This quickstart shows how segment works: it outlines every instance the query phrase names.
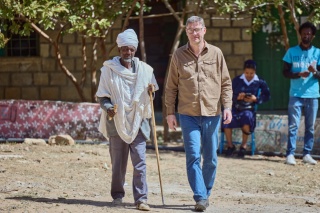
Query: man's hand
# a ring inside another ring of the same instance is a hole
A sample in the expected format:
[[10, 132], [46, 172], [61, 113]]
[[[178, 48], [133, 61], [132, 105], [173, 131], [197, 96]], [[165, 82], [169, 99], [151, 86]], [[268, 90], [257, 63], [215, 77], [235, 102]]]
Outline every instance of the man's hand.
[[311, 65], [308, 67], [308, 71], [312, 73], [315, 73], [316, 72], [316, 68], [315, 70], [314, 66]]
[[166, 117], [169, 129], [174, 130], [176, 130], [177, 124], [176, 116], [174, 115], [167, 115], [167, 117]]
[[154, 92], [155, 90], [155, 85], [151, 84], [149, 84], [148, 87], [148, 91], [150, 92]]
[[113, 118], [117, 112], [116, 111], [114, 108], [115, 107], [111, 107], [107, 109], [107, 113], [109, 117], [109, 118]]
[[223, 114], [223, 122], [224, 124], [228, 124], [231, 123], [232, 118], [232, 114], [230, 109], [224, 109]]
[[299, 73], [299, 76], [303, 78], [305, 78], [309, 76], [310, 72], [308, 71], [303, 71]]

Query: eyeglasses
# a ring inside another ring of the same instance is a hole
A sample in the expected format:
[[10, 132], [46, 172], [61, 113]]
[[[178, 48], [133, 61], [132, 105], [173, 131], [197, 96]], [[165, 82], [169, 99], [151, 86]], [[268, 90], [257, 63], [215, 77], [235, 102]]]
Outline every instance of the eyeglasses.
[[190, 29], [192, 28], [187, 28], [186, 31], [188, 34], [193, 34], [194, 32], [198, 33], [204, 28], [198, 28]]

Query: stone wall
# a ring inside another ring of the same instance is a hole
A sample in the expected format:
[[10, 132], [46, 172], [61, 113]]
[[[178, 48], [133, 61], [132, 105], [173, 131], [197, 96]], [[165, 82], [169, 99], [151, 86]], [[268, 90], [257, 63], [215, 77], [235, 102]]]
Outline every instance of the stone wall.
[[[40, 50], [40, 57], [0, 57], [0, 99], [48, 100], [56, 100], [76, 102], [81, 100], [72, 82], [61, 69], [56, 61], [54, 49], [45, 39], [41, 37], [39, 46]], [[208, 42], [219, 47], [223, 52], [230, 72], [231, 78], [241, 73], [244, 60], [252, 57], [252, 48], [251, 35], [245, 32], [251, 27], [251, 19], [244, 19], [236, 21], [228, 20], [229, 16], [222, 17], [218, 17], [212, 14], [206, 14], [204, 17], [207, 28], [207, 32], [205, 38]], [[65, 35], [61, 39], [60, 50], [64, 64], [75, 77], [77, 81], [81, 81], [83, 62], [81, 52], [81, 36], [76, 34]], [[87, 79], [84, 85], [84, 92], [88, 102], [90, 101], [91, 87], [90, 67], [92, 56], [92, 51], [89, 44], [87, 51]], [[106, 42], [107, 47], [111, 47], [114, 43], [117, 35], [120, 31], [120, 28], [116, 28], [109, 33]], [[100, 52], [97, 53], [99, 57], [96, 66], [98, 71], [102, 64], [102, 60]], [[55, 37], [57, 32], [53, 31], [47, 31], [50, 36]], [[117, 48], [114, 48], [110, 55], [111, 56], [117, 55]], [[97, 77], [99, 81], [99, 70]], [[91, 40], [87, 40], [90, 45]], [[116, 26], [120, 26], [119, 22]]]
[[252, 22], [251, 18], [248, 18], [243, 16], [239, 16], [237, 20], [232, 20], [229, 15], [222, 16], [218, 16], [213, 13], [212, 14], [208, 14], [204, 17], [207, 28], [207, 32], [205, 38], [208, 42], [220, 48], [224, 55], [231, 77], [232, 78], [242, 73], [243, 71], [243, 65], [244, 61], [248, 59], [252, 59], [252, 36], [251, 32], [248, 33], [251, 27]]
[[[54, 47], [44, 38], [40, 36], [39, 41], [39, 47], [40, 57], [0, 57], [0, 99], [13, 99], [36, 100], [56, 100], [77, 102], [81, 100], [73, 83], [61, 69], [56, 59]], [[61, 42], [59, 45], [60, 51], [64, 65], [74, 76], [79, 83], [81, 79], [83, 71], [82, 46], [81, 43], [82, 37], [77, 34], [69, 34], [61, 37]], [[92, 42], [90, 38], [85, 41], [89, 44], [86, 50], [87, 56], [87, 69], [86, 80], [83, 89], [87, 101], [91, 101], [91, 72], [90, 67], [92, 60]], [[116, 28], [108, 34], [106, 45], [109, 49], [112, 46], [117, 34], [120, 32], [120, 28]], [[102, 65], [102, 57], [98, 46], [98, 61], [96, 65], [98, 71]], [[47, 31], [45, 32], [54, 39], [56, 36], [56, 31]], [[115, 47], [109, 56], [113, 56], [117, 54]], [[99, 80], [99, 71], [97, 77]]]

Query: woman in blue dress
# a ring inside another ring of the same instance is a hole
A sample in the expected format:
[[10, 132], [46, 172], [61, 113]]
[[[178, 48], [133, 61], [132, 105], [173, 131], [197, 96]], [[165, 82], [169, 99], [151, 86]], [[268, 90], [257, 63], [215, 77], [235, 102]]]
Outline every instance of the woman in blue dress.
[[244, 73], [234, 78], [232, 82], [233, 94], [233, 99], [232, 112], [233, 118], [231, 124], [222, 124], [222, 130], [225, 134], [227, 142], [227, 147], [226, 156], [232, 156], [236, 148], [232, 141], [232, 128], [242, 128], [242, 143], [238, 153], [238, 157], [244, 157], [246, 150], [248, 136], [254, 131], [256, 124], [256, 109], [255, 105], [260, 104], [269, 100], [270, 98], [270, 92], [267, 83], [256, 75], [256, 65], [255, 61], [251, 60], [247, 60], [244, 64]]

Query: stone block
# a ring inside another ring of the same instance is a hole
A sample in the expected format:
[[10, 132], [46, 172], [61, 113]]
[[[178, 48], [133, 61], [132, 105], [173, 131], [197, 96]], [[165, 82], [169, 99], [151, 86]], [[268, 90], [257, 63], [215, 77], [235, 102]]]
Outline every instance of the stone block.
[[241, 29], [239, 28], [229, 28], [227, 29], [223, 29], [222, 32], [222, 40], [225, 41], [237, 41], [241, 40]]
[[45, 146], [47, 145], [45, 140], [43, 139], [29, 138], [25, 138], [24, 141], [25, 144], [32, 145], [36, 145]]
[[205, 26], [208, 27], [206, 28], [211, 27], [211, 16], [208, 14], [203, 14], [202, 17], [204, 20]]
[[19, 70], [22, 72], [40, 72], [42, 70], [41, 65], [41, 58], [35, 57], [28, 57], [20, 60], [19, 65]]
[[76, 34], [74, 33], [72, 34], [65, 34], [62, 38], [63, 43], [75, 43], [76, 41]]
[[234, 42], [234, 54], [241, 55], [251, 55], [252, 53], [252, 42], [250, 41], [246, 41], [242, 42]]
[[67, 81], [67, 77], [65, 73], [61, 72], [53, 72], [55, 73], [50, 73], [49, 78], [50, 83], [48, 84], [51, 86], [61, 86], [66, 85]]
[[10, 74], [8, 73], [0, 73], [0, 86], [9, 86], [10, 84]]
[[113, 27], [114, 28], [112, 29], [117, 28], [121, 29], [123, 24], [123, 20], [121, 16], [119, 16], [114, 22]]
[[22, 95], [21, 93], [22, 99], [27, 100], [39, 100], [40, 96], [39, 98], [39, 91], [37, 87], [24, 87], [22, 91]]
[[5, 90], [5, 97], [3, 98], [8, 99], [21, 99], [21, 91], [20, 87], [6, 87]]
[[[80, 83], [82, 76], [82, 71], [80, 72], [79, 70], [78, 72], [74, 72], [72, 73], [75, 78], [77, 79], [78, 83]], [[91, 82], [90, 75], [90, 71], [88, 70], [85, 77], [86, 77], [85, 82], [86, 83]], [[74, 86], [74, 83], [70, 80], [68, 78], [67, 82], [67, 86]]]
[[[54, 40], [55, 40], [58, 35], [59, 31], [57, 30], [46, 30], [45, 32], [48, 36]], [[48, 42], [44, 37], [40, 36], [40, 42], [43, 43], [48, 43]]]
[[116, 41], [116, 39], [119, 33], [121, 33], [121, 28], [119, 29], [114, 29], [112, 30], [111, 43], [115, 43]]
[[[61, 56], [62, 59], [67, 56], [67, 49], [69, 44], [59, 43], [59, 52]], [[50, 56], [54, 58], [56, 58], [56, 50], [52, 45], [52, 48], [50, 48]]]
[[40, 44], [40, 55], [41, 57], [45, 57], [45, 58], [50, 56], [50, 44], [47, 44], [43, 43], [45, 44]]
[[[84, 95], [87, 101], [90, 101], [88, 102], [92, 101], [91, 98], [91, 87], [89, 84], [87, 87], [86, 85], [83, 89]], [[98, 84], [97, 85], [98, 87]]]
[[52, 72], [57, 71], [57, 62], [55, 58], [42, 58], [42, 71], [45, 72]]
[[48, 73], [34, 73], [34, 85], [39, 85], [43, 86], [44, 85], [48, 85], [49, 83], [49, 77]]
[[247, 15], [239, 15], [236, 20], [233, 20], [232, 22], [232, 26], [235, 27], [251, 27], [252, 25], [252, 19], [250, 16], [249, 19]]
[[251, 43], [252, 39], [252, 31], [249, 29], [244, 29], [240, 30], [242, 31], [242, 40], [250, 41]]
[[72, 102], [80, 101], [80, 97], [74, 85], [71, 86], [61, 87], [61, 100], [64, 101], [74, 101]]
[[[59, 51], [61, 55], [62, 59], [67, 56], [67, 49], [68, 45], [66, 44], [60, 43], [59, 46]], [[52, 56], [55, 57], [55, 54]]]
[[82, 55], [82, 45], [78, 44], [73, 44], [71, 45], [72, 44], [68, 45], [68, 52], [67, 56], [72, 57], [80, 57], [81, 59]]
[[242, 69], [244, 60], [243, 56], [227, 56], [225, 57], [227, 65], [229, 69]]
[[[70, 72], [74, 72], [75, 68], [75, 61], [79, 61], [79, 57], [78, 60], [75, 58], [63, 58], [63, 63], [65, 67], [66, 65], [66, 67]], [[61, 70], [60, 65], [58, 65], [58, 68], [60, 72]]]
[[41, 87], [40, 90], [40, 99], [43, 100], [58, 100], [60, 99], [59, 92], [59, 88], [57, 87]]
[[[90, 62], [89, 58], [91, 58], [93, 54], [93, 48], [92, 50], [93, 46], [92, 44], [89, 44], [85, 46], [88, 48], [86, 48], [86, 52], [87, 62]], [[97, 48], [98, 52], [100, 49], [98, 46]]]
[[33, 80], [32, 73], [28, 72], [30, 73], [13, 73], [11, 76], [11, 81], [13, 86], [28, 86], [33, 84]]
[[[76, 65], [74, 72], [73, 70], [73, 74], [76, 72], [82, 73], [83, 69], [83, 61], [81, 60], [76, 60], [76, 64], [75, 67]], [[87, 72], [91, 72], [90, 71], [91, 67], [90, 69], [91, 63], [91, 58], [87, 58], [86, 68]]]
[[51, 145], [75, 145], [75, 142], [73, 138], [69, 135], [52, 135], [54, 136], [50, 136], [50, 138], [48, 140], [48, 144]]
[[221, 49], [222, 53], [223, 51], [224, 56], [229, 55], [231, 55], [233, 53], [232, 50], [232, 43], [230, 42], [214, 42], [213, 45], [214, 45]]
[[220, 15], [216, 15], [211, 17], [212, 26], [215, 27], [229, 27], [231, 26], [231, 22], [230, 17], [229, 15], [225, 15], [219, 16]]
[[205, 40], [209, 42], [212, 41], [220, 41], [221, 39], [220, 34], [221, 36], [221, 30], [217, 28], [207, 28], [207, 30], [205, 36]]
[[[235, 70], [229, 70], [229, 72], [231, 79], [232, 79], [237, 76], [237, 74]], [[228, 67], [228, 64], [227, 65]]]
[[114, 48], [113, 49], [109, 54], [109, 57], [112, 58], [115, 56], [118, 56], [119, 54], [118, 48], [116, 47]]
[[5, 99], [5, 88], [0, 86], [0, 99]]
[[0, 58], [0, 68], [1, 66], [0, 72], [22, 72], [37, 71], [41, 71], [41, 59], [38, 57], [19, 57], [18, 61], [16, 57], [6, 57], [4, 58]]

